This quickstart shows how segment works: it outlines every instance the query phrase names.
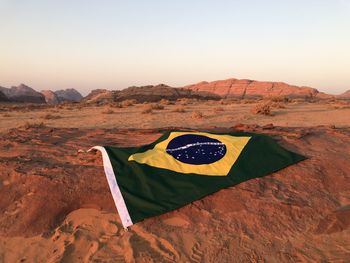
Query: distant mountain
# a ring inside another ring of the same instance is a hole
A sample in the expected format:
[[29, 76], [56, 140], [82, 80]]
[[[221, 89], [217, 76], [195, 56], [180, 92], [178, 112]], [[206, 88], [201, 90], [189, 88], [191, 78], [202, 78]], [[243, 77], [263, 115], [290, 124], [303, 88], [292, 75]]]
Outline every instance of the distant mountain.
[[[56, 104], [65, 101], [75, 102], [79, 102], [83, 97], [77, 90], [73, 89], [59, 90], [55, 92], [48, 90], [44, 90], [40, 92], [36, 91], [30, 87], [23, 84], [18, 85], [20, 86], [15, 86], [8, 88], [0, 87], [0, 92], [7, 97], [9, 101], [17, 102], [40, 103]], [[2, 95], [0, 100], [4, 100]]]
[[337, 98], [348, 99], [350, 99], [350, 90], [348, 90], [343, 93], [337, 96]]
[[335, 96], [320, 92], [316, 89], [310, 87], [290, 85], [286, 83], [280, 82], [271, 82], [259, 81], [244, 79], [237, 79], [233, 78], [231, 79], [214, 81], [210, 82], [205, 82], [205, 81], [183, 87], [186, 89], [197, 91], [203, 91], [213, 93], [225, 98], [233, 97], [238, 98], [255, 98], [271, 96], [284, 96], [292, 98], [331, 98]]
[[162, 99], [175, 100], [182, 98], [193, 98], [207, 100], [209, 99], [216, 100], [221, 98], [217, 95], [199, 91], [193, 91], [188, 89], [178, 88], [173, 88], [168, 86], [164, 84], [160, 84], [154, 86], [152, 85], [137, 87], [136, 86], [130, 87], [120, 91], [116, 94], [116, 100], [120, 101], [128, 99], [134, 99], [140, 102], [146, 102], [144, 101], [151, 102], [158, 101]]
[[66, 101], [72, 102], [99, 103], [123, 101], [129, 99], [133, 99], [139, 102], [154, 102], [162, 99], [175, 100], [182, 98], [194, 98], [202, 100], [218, 100], [222, 98], [236, 98], [240, 99], [249, 98], [257, 98], [273, 96], [283, 96], [291, 98], [318, 98], [322, 99], [333, 98], [350, 98], [350, 90], [336, 96], [320, 92], [314, 88], [303, 86], [300, 87], [281, 82], [260, 81], [244, 79], [239, 79], [231, 78], [231, 79], [208, 82], [205, 81], [190, 85], [178, 88], [171, 87], [164, 84], [141, 86], [134, 86], [121, 90], [115, 90], [97, 89], [92, 91], [84, 98], [77, 90], [73, 89], [58, 90], [54, 92], [50, 90], [45, 90], [38, 92], [30, 87], [23, 84], [9, 88], [0, 87], [0, 101], [6, 101], [38, 103], [57, 104]]
[[57, 95], [56, 94], [56, 93], [50, 90], [42, 90], [41, 93], [45, 98], [46, 103], [49, 104], [57, 104], [61, 102], [61, 101]]
[[89, 95], [84, 98], [83, 102], [102, 102], [121, 101], [131, 99], [133, 99], [140, 103], [147, 102], [154, 102], [162, 100], [160, 99], [175, 100], [181, 98], [194, 98], [208, 100], [208, 99], [217, 100], [221, 98], [214, 94], [203, 92], [192, 91], [187, 89], [177, 88], [173, 88], [163, 84], [160, 84], [155, 86], [151, 85], [138, 87], [134, 86], [118, 91], [113, 91], [105, 90], [101, 89], [92, 91]]
[[40, 93], [36, 91], [30, 87], [25, 85], [26, 84], [21, 84], [18, 86], [12, 86], [10, 89], [6, 88], [0, 87], [0, 91], [2, 91], [10, 101], [18, 102], [39, 103], [46, 103], [45, 101], [45, 97]]
[[[5, 94], [0, 90], [0, 102], [9, 101], [9, 100]], [[0, 89], [2, 88], [1, 86]]]
[[59, 90], [54, 92], [57, 96], [60, 101], [64, 101], [77, 102], [81, 101], [83, 97], [77, 90], [73, 89], [66, 89], [64, 90]]

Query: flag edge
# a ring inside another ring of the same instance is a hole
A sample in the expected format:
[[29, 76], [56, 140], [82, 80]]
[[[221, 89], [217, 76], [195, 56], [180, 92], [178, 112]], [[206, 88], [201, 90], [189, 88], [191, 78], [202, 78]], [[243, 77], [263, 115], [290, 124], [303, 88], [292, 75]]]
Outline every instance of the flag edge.
[[109, 156], [104, 146], [95, 146], [91, 148], [87, 151], [89, 152], [93, 150], [97, 150], [101, 152], [102, 156], [103, 163], [105, 175], [112, 195], [113, 199], [124, 228], [126, 229], [130, 226], [134, 224], [131, 218], [124, 199], [122, 195], [121, 191], [117, 182], [116, 176], [113, 169]]

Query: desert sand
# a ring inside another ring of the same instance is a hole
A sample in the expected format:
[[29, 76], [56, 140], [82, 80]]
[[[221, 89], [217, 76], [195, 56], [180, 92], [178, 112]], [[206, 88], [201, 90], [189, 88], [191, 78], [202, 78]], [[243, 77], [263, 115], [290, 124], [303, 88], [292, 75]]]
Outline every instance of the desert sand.
[[[275, 107], [271, 107], [271, 116], [252, 114], [251, 110], [257, 105], [264, 104], [264, 102], [252, 100], [227, 102], [209, 101], [185, 100], [167, 105], [159, 103], [137, 104], [120, 108], [110, 105], [97, 106], [93, 105], [82, 106], [78, 104], [50, 106], [46, 105], [35, 105], [27, 106], [19, 104], [15, 106], [11, 104], [0, 104], [0, 132], [5, 132], [12, 128], [20, 127], [28, 123], [43, 123], [48, 126], [60, 128], [77, 128], [84, 129], [107, 128], [123, 128], [135, 129], [152, 128], [175, 127], [206, 128], [215, 126], [220, 127], [231, 127], [237, 123], [266, 125], [272, 123], [277, 126], [294, 127], [303, 127], [325, 125], [334, 125], [338, 127], [348, 127], [350, 123], [350, 102], [344, 101], [337, 101], [333, 102], [325, 101], [311, 103], [300, 101], [288, 103], [277, 102]], [[162, 105], [165, 109], [156, 109], [149, 113], [141, 114], [149, 105]], [[200, 112], [202, 117], [195, 116], [195, 112]]]
[[[73, 104], [50, 106], [33, 106], [5, 103], [0, 106], [0, 262], [349, 262], [350, 256], [350, 103], [342, 101], [324, 101], [311, 103], [300, 101], [280, 103], [271, 108], [271, 115], [258, 115], [250, 111], [262, 101], [215, 101], [201, 102], [188, 100], [170, 104], [166, 103], [161, 107], [138, 104], [120, 108], [113, 105], [104, 106]], [[147, 219], [133, 226], [127, 232], [123, 229], [112, 199], [103, 170], [100, 153], [85, 153], [93, 145], [135, 146], [152, 142], [170, 127], [211, 131], [226, 131], [241, 130], [269, 134], [285, 147], [307, 156], [307, 160], [265, 177], [248, 181], [220, 191], [179, 209], [163, 215]]]

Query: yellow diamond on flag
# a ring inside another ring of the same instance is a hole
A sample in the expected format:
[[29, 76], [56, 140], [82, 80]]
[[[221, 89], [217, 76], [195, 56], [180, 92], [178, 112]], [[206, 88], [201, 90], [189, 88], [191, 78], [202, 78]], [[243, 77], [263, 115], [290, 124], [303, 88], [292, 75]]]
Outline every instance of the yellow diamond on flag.
[[162, 168], [180, 173], [204, 175], [209, 176], [226, 176], [229, 172], [251, 137], [245, 136], [235, 136], [214, 134], [202, 132], [171, 132], [168, 138], [158, 143], [153, 148], [142, 153], [136, 153], [130, 156], [128, 160], [137, 162], [141, 164], [145, 164], [153, 167]]

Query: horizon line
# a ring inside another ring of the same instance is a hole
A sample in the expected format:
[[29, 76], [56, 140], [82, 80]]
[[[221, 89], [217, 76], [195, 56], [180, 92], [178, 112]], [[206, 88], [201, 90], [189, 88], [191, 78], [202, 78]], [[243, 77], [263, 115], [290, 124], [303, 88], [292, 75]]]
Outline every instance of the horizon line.
[[[316, 90], [320, 93], [322, 93], [335, 96], [340, 95], [348, 91], [350, 91], [350, 89], [345, 89], [339, 93], [330, 93], [321, 90], [312, 86], [306, 85], [298, 85], [283, 81], [260, 80], [259, 80], [247, 78], [239, 78], [231, 77], [229, 78], [225, 78], [213, 80], [203, 80], [181, 86], [171, 85], [166, 84], [166, 82], [162, 82], [155, 84], [130, 85], [130, 86], [125, 87], [121, 88], [101, 88], [89, 89], [84, 96], [84, 97], [91, 93], [92, 91], [97, 90], [120, 91], [131, 87], [135, 87], [156, 86], [163, 85], [167, 86], [171, 88], [183, 88], [187, 86], [195, 85], [201, 83], [208, 83], [220, 81], [235, 80], [245, 80], [254, 82], [281, 83], [286, 84], [290, 86], [294, 86], [298, 88], [311, 88]], [[31, 88], [40, 93], [41, 91], [45, 91], [49, 90], [54, 92], [62, 90], [73, 89], [77, 91], [82, 95], [86, 93], [81, 91], [82, 88], [76, 88], [72, 87], [68, 88], [48, 89], [40, 89], [40, 90], [35, 88], [35, 85], [28, 85], [23, 82], [22, 82], [17, 85], [11, 85], [8, 87], [2, 86], [0, 83], [0, 87], [6, 88], [9, 89], [13, 87], [17, 87], [21, 85], [24, 85]]]

